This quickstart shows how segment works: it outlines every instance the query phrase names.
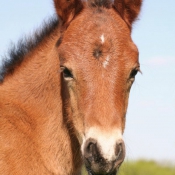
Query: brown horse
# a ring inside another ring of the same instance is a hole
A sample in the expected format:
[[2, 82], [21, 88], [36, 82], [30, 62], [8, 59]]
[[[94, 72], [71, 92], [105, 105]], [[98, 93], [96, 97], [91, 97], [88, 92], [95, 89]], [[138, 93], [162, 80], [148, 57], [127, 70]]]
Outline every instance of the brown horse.
[[125, 156], [125, 149], [122, 137], [125, 125], [125, 117], [127, 108], [129, 92], [136, 74], [139, 70], [138, 51], [131, 38], [131, 27], [132, 23], [137, 17], [140, 10], [141, 0], [89, 0], [85, 1], [77, 0], [55, 0], [54, 3], [58, 18], [50, 20], [40, 32], [36, 32], [35, 35], [25, 41], [20, 41], [17, 47], [12, 48], [7, 57], [3, 60], [0, 73], [0, 175], [79, 175], [83, 161], [90, 175], [100, 174], [105, 175], [114, 175], [123, 161]]

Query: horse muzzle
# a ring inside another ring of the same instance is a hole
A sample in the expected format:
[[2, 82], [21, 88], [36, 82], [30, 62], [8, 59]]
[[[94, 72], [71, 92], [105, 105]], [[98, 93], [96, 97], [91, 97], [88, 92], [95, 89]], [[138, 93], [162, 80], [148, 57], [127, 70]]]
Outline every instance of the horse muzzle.
[[[125, 157], [125, 148], [123, 140], [121, 140], [117, 141], [115, 145], [110, 148], [106, 154], [104, 154], [104, 151], [103, 146], [105, 147], [105, 145], [101, 145], [97, 142], [99, 141], [90, 138], [85, 142], [84, 149], [84, 160], [86, 168], [89, 174], [90, 175], [115, 175], [117, 172]], [[109, 151], [109, 154], [113, 153], [115, 155], [110, 156], [110, 160], [108, 156], [107, 155]], [[109, 150], [112, 149], [111, 151]]]

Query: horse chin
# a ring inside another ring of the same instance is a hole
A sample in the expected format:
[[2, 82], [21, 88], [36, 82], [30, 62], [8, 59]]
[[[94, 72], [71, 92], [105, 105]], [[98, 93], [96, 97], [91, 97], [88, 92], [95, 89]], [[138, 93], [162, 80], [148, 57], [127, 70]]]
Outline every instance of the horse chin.
[[115, 169], [111, 172], [100, 171], [100, 170], [97, 172], [95, 172], [91, 169], [87, 167], [86, 168], [86, 169], [88, 173], [88, 175], [117, 175], [118, 173], [119, 167], [116, 169]]
[[101, 173], [103, 172], [95, 173], [91, 170], [87, 170], [88, 174], [89, 175], [117, 175], [117, 172], [119, 171], [116, 170], [110, 173], [104, 173], [106, 172]]

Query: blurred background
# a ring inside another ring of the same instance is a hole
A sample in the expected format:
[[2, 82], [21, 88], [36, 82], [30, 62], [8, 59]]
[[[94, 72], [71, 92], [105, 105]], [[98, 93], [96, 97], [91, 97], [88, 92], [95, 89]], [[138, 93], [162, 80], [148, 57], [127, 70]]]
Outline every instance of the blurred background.
[[[125, 167], [135, 166], [134, 163], [140, 163], [144, 166], [145, 163], [156, 162], [158, 165], [171, 167], [175, 166], [175, 0], [144, 0], [142, 10], [138, 20], [134, 23], [133, 28], [132, 37], [139, 49], [142, 74], [137, 75], [136, 80], [131, 91], [129, 105], [127, 115], [126, 129], [124, 134], [124, 138], [126, 143], [126, 162]], [[54, 9], [52, 0], [32, 0], [28, 1], [18, 0], [13, 1], [9, 0], [0, 0], [0, 60], [5, 53], [6, 53], [12, 42], [16, 43], [22, 36], [29, 34], [41, 25], [43, 20], [48, 18], [54, 14]], [[175, 170], [172, 170], [173, 174], [175, 175]], [[139, 175], [145, 175], [140, 173]]]

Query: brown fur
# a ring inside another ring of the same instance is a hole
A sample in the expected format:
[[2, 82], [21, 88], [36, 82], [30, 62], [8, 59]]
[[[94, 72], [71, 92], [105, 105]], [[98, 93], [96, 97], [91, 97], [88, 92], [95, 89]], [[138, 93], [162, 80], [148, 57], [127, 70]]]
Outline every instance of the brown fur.
[[131, 25], [136, 18], [137, 18], [138, 14], [140, 11], [142, 0], [115, 0], [114, 5], [116, 9], [124, 20], [125, 20], [129, 27], [130, 26], [131, 28]]
[[83, 3], [82, 5], [81, 0], [66, 0], [68, 1], [62, 0], [54, 0], [55, 7], [58, 15], [62, 20], [64, 25], [69, 23], [82, 9], [83, 7]]
[[[66, 175], [79, 175], [82, 162], [80, 148], [82, 141], [82, 135], [84, 135], [87, 129], [93, 126], [99, 127], [105, 131], [111, 130], [114, 128], [121, 128], [124, 132], [125, 120], [125, 116], [127, 107], [129, 91], [132, 83], [130, 76], [131, 71], [139, 67], [137, 47], [133, 44], [130, 34], [130, 30], [122, 19], [113, 8], [100, 7], [102, 13], [100, 13], [88, 5], [77, 0], [55, 0], [55, 7], [63, 22], [57, 25], [49, 34], [44, 36], [40, 42], [26, 54], [24, 59], [14, 67], [13, 74], [8, 73], [0, 85], [0, 174], [5, 175], [35, 175], [39, 174]], [[66, 67], [72, 71], [73, 76], [73, 80], [64, 80], [60, 67]], [[107, 68], [103, 68], [103, 63], [108, 55], [110, 55], [110, 62]], [[69, 23], [69, 27], [62, 34], [60, 30], [64, 23]], [[102, 46], [99, 37], [99, 35], [105, 33], [105, 42]], [[124, 16], [131, 23], [137, 15], [130, 16], [129, 14]], [[101, 54], [94, 57], [94, 49], [101, 49]], [[134, 9], [132, 13], [135, 15], [137, 10]]]

